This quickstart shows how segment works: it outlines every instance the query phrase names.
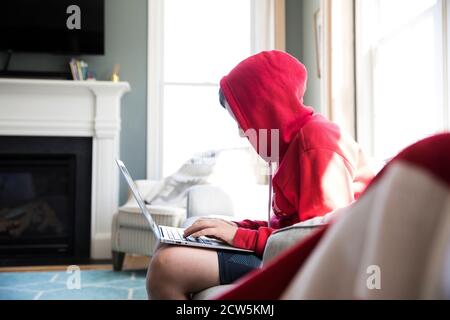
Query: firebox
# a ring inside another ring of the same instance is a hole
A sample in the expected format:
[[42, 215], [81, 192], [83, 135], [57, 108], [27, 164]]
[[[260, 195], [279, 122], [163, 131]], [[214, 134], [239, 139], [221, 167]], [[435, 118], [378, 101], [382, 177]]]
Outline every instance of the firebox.
[[0, 265], [72, 264], [87, 262], [90, 257], [91, 185], [92, 155], [92, 139], [76, 137], [13, 137], [1, 136], [0, 141]]

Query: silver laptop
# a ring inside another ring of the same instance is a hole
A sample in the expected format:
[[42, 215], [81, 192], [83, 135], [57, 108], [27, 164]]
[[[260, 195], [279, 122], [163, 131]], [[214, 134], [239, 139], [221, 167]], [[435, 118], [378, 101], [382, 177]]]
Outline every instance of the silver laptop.
[[165, 226], [158, 226], [154, 221], [137, 189], [137, 188], [126, 167], [121, 160], [115, 160], [119, 167], [132, 192], [133, 195], [150, 226], [151, 230], [153, 231], [158, 242], [156, 248], [162, 243], [167, 244], [214, 249], [220, 249], [244, 252], [251, 252], [253, 251], [236, 248], [218, 240], [206, 237], [195, 238], [191, 236], [185, 238], [183, 235], [185, 229]]

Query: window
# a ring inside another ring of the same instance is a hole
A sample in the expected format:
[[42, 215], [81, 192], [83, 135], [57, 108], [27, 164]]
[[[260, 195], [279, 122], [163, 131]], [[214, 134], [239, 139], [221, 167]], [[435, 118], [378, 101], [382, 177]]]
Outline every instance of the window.
[[220, 105], [218, 99], [219, 81], [238, 63], [252, 54], [265, 49], [271, 49], [274, 43], [273, 22], [273, 0], [149, 0], [149, 118], [148, 125], [149, 135], [148, 172], [149, 178], [159, 178], [175, 172], [180, 165], [194, 155], [208, 150], [248, 145], [247, 141], [239, 137], [237, 124]]
[[357, 38], [357, 92], [358, 139], [377, 160], [387, 160], [409, 145], [432, 134], [448, 129], [448, 82], [447, 61], [448, 57], [447, 38], [447, 0], [358, 0], [356, 14]]

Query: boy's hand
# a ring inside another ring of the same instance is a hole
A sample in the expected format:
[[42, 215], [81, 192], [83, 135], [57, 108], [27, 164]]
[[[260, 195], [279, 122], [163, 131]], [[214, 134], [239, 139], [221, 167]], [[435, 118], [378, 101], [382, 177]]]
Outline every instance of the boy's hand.
[[186, 229], [184, 233], [184, 237], [188, 237], [191, 236], [197, 238], [203, 236], [214, 238], [221, 240], [229, 244], [229, 245], [233, 245], [233, 240], [238, 228], [234, 222], [227, 221], [219, 219], [210, 219], [204, 218], [196, 221], [193, 225]]

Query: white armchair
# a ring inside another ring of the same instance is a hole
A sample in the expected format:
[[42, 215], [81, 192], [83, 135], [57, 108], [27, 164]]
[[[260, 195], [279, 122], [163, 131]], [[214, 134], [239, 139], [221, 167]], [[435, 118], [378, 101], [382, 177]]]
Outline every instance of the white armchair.
[[[155, 237], [132, 195], [130, 194], [128, 200], [123, 206], [119, 208], [119, 212], [113, 216], [111, 245], [112, 249], [113, 267], [115, 271], [120, 271], [126, 254], [134, 254], [148, 256], [152, 255], [156, 241]], [[186, 209], [175, 207], [148, 205], [148, 209], [157, 224], [179, 227], [186, 217]], [[160, 182], [147, 180], [139, 180], [135, 182], [142, 197], [145, 198], [156, 191], [160, 187]]]
[[[218, 217], [224, 219], [233, 219], [234, 213], [233, 202], [228, 194], [219, 187], [208, 185], [202, 185], [191, 188], [188, 194], [187, 201], [187, 208], [155, 205], [148, 205], [147, 207], [150, 213], [157, 224], [178, 227], [182, 226], [186, 227], [190, 225], [201, 216]], [[155, 237], [140, 210], [133, 196], [129, 193], [129, 198], [125, 204], [119, 208], [119, 212], [114, 215], [112, 225], [112, 249], [113, 267], [115, 271], [120, 271], [126, 254], [135, 254], [147, 256], [152, 256], [156, 242]], [[140, 194], [144, 199], [152, 195], [159, 189], [161, 182], [146, 180], [139, 180], [135, 182]]]

